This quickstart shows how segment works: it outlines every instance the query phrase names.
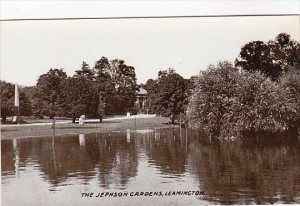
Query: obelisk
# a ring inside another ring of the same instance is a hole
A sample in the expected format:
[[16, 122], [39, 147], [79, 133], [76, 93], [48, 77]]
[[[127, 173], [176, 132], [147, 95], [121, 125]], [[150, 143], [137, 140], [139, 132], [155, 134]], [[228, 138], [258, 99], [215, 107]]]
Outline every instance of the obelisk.
[[15, 112], [13, 120], [14, 121], [19, 123], [20, 121], [20, 115], [19, 100], [19, 88], [17, 83], [15, 83], [15, 95], [14, 102]]

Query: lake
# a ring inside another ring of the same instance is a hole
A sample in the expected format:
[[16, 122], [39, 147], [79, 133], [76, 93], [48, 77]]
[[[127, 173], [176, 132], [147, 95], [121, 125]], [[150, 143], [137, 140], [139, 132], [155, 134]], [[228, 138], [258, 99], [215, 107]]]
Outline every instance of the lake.
[[22, 205], [38, 206], [43, 205], [154, 205], [192, 205], [215, 204], [259, 204], [282, 203], [300, 203], [300, 140], [297, 136], [291, 137], [246, 138], [242, 140], [222, 140], [206, 138], [191, 130], [175, 128], [177, 129], [129, 130], [117, 132], [48, 137], [18, 138], [1, 140], [2, 192], [3, 205], [15, 206]]

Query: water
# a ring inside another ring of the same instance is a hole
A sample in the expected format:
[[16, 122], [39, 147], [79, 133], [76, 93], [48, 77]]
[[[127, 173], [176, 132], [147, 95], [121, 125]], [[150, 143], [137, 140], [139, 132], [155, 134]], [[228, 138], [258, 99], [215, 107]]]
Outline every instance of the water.
[[[20, 205], [76, 205], [174, 205], [231, 204], [300, 203], [300, 141], [297, 137], [265, 138], [253, 138], [231, 141], [223, 141], [205, 138], [191, 131], [175, 129], [162, 129], [160, 130], [147, 130], [116, 132], [109, 133], [55, 137], [27, 138], [18, 138], [1, 141], [2, 187], [2, 204], [11, 206]], [[204, 191], [204, 195], [164, 195], [171, 191]], [[95, 197], [100, 193], [108, 192], [124, 194], [128, 191], [128, 196], [116, 197]], [[162, 196], [138, 196], [130, 197], [137, 192], [157, 192], [161, 192]], [[82, 197], [82, 193], [94, 193], [92, 197]]]

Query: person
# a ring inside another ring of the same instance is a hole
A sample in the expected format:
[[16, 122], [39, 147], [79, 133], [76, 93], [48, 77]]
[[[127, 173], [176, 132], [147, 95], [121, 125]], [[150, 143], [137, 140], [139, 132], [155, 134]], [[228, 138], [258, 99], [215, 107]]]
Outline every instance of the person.
[[79, 125], [84, 125], [85, 117], [85, 115], [81, 115], [79, 119]]

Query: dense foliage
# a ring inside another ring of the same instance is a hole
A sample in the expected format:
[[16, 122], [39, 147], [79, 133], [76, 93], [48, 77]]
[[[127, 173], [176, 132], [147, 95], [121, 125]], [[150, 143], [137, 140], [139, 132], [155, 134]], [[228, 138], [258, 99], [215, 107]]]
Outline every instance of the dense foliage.
[[[294, 68], [292, 68], [279, 79], [279, 86], [282, 88], [283, 92], [287, 91], [286, 95], [288, 95], [290, 99], [294, 99], [294, 102], [295, 100], [299, 113], [300, 107], [300, 65], [298, 65]], [[295, 126], [295, 127], [300, 125], [300, 115], [298, 112], [298, 114], [295, 118], [291, 119], [290, 124]]]
[[235, 66], [240, 67], [245, 70], [250, 71], [259, 71], [269, 77], [273, 80], [277, 80], [283, 73], [287, 71], [289, 67], [294, 66], [299, 60], [299, 52], [300, 46], [299, 42], [297, 42], [291, 39], [290, 35], [283, 33], [281, 33], [273, 40], [267, 42], [259, 41], [253, 41], [248, 43], [242, 47], [239, 57], [236, 59]]
[[[18, 115], [15, 113], [14, 100], [15, 85], [4, 81], [0, 81], [0, 85], [1, 107], [1, 112], [2, 122], [6, 124], [6, 120], [7, 116]], [[29, 99], [23, 89], [24, 88], [20, 88], [20, 94], [19, 98], [20, 104], [20, 115], [24, 116], [28, 116], [32, 114], [32, 110], [31, 105]]]
[[209, 66], [207, 70], [200, 73], [194, 82], [194, 87], [190, 97], [187, 115], [190, 121], [192, 127], [205, 130], [211, 135], [220, 136], [237, 136], [251, 132], [282, 132], [299, 126], [300, 112], [300, 43], [292, 40], [288, 34], [280, 33], [275, 39], [268, 42], [256, 41], [250, 42], [243, 46], [239, 56], [235, 62], [235, 66], [228, 62], [220, 62], [215, 66]]
[[70, 77], [65, 80], [62, 86], [61, 98], [63, 98], [62, 107], [64, 112], [62, 113], [66, 116], [72, 117], [74, 123], [76, 118], [83, 114], [90, 116], [95, 116], [95, 112], [98, 108], [98, 94], [96, 89], [93, 84], [93, 82], [86, 78], [82, 76], [76, 77]]
[[[259, 41], [253, 41], [246, 44], [242, 47], [239, 56], [236, 60], [234, 65], [226, 61], [219, 62], [216, 66], [210, 64], [206, 70], [201, 72], [198, 76], [194, 76], [186, 80], [172, 69], [160, 71], [156, 79], [149, 79], [142, 87], [146, 89], [149, 94], [145, 105], [148, 112], [163, 116], [170, 117], [172, 124], [177, 119], [187, 118], [192, 127], [205, 130], [211, 135], [220, 136], [240, 135], [249, 132], [280, 132], [294, 128], [299, 127], [300, 123], [300, 44], [292, 39], [288, 34], [282, 33], [273, 40], [267, 42]], [[36, 86], [22, 88], [20, 95], [21, 114], [26, 115], [32, 114], [41, 117], [47, 116], [52, 117], [60, 115], [74, 118], [73, 121], [82, 114], [92, 117], [97, 117], [101, 120], [104, 115], [121, 114], [134, 110], [137, 92], [139, 88], [136, 81], [135, 68], [125, 64], [124, 60], [117, 59], [109, 60], [105, 57], [101, 57], [92, 68], [85, 61], [72, 77], [68, 77], [63, 69], [51, 69], [39, 77]], [[1, 117], [5, 120], [6, 116], [13, 115], [14, 111], [13, 103], [14, 85], [1, 81]]]
[[188, 90], [188, 80], [186, 80], [178, 74], [172, 69], [167, 70], [159, 72], [157, 80], [148, 80], [146, 84], [146, 88], [148, 92], [149, 97], [148, 98], [148, 106], [150, 109], [150, 111], [159, 115], [170, 117], [172, 123], [174, 123], [175, 119], [179, 117], [180, 115], [183, 116], [185, 112], [185, 108], [187, 104]]
[[52, 117], [56, 115], [62, 115], [63, 111], [63, 109], [62, 105], [64, 100], [62, 99], [63, 85], [67, 77], [67, 74], [62, 70], [64, 69], [51, 69], [45, 74], [43, 74], [39, 77], [36, 85], [37, 89], [35, 95], [37, 99], [37, 105], [38, 113]]
[[257, 132], [261, 131], [274, 132], [286, 130], [296, 125], [297, 119], [300, 115], [299, 103], [297, 103], [298, 96], [292, 93], [291, 87], [281, 85], [287, 85], [287, 80], [282, 80], [280, 84], [269, 79], [259, 72], [240, 71], [234, 67], [228, 62], [221, 62], [215, 66], [211, 66], [199, 75], [191, 96], [188, 109], [188, 116], [192, 126], [196, 128], [203, 129], [211, 135], [238, 135], [244, 132], [253, 131]]
[[74, 77], [67, 77], [66, 73], [61, 69], [50, 69], [47, 73], [40, 76], [37, 82], [36, 89], [37, 90], [31, 89], [34, 107], [34, 113], [38, 116], [42, 116], [44, 115], [52, 117], [56, 115], [61, 115], [73, 118], [73, 121], [82, 114], [92, 117], [101, 117], [105, 114], [123, 114], [133, 108], [136, 96], [136, 92], [138, 88], [134, 67], [126, 65], [125, 61], [117, 59], [110, 61], [105, 57], [103, 57], [96, 62], [94, 67], [92, 68], [85, 62], [83, 62], [80, 69], [75, 71]]

